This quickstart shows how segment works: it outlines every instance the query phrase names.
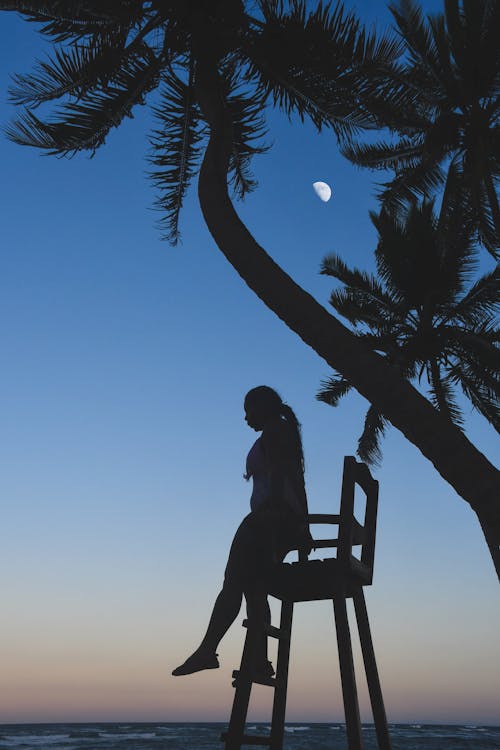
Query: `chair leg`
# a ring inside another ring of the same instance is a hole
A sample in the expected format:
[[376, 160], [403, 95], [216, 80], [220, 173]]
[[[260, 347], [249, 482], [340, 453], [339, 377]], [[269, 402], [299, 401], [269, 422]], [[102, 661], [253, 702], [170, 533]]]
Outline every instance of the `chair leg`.
[[363, 744], [357, 692], [355, 678], [351, 639], [347, 614], [346, 599], [344, 594], [341, 593], [333, 599], [341, 678], [348, 745], [348, 750], [362, 750]]
[[361, 588], [354, 593], [353, 598], [367, 681], [378, 743], [379, 750], [391, 750], [391, 746], [381, 688], [378, 673], [363, 590]]
[[240, 668], [237, 679], [232, 709], [225, 742], [225, 750], [240, 750], [243, 740], [244, 733], [252, 685], [252, 673], [255, 655], [259, 637], [261, 636], [260, 630], [255, 622], [249, 621], [242, 656]]
[[276, 674], [276, 683], [274, 696], [272, 718], [270, 740], [270, 746], [271, 750], [282, 750], [283, 744], [287, 694], [289, 661], [291, 640], [291, 636], [294, 602], [282, 601], [281, 606], [280, 629], [282, 635], [279, 641], [278, 650]]

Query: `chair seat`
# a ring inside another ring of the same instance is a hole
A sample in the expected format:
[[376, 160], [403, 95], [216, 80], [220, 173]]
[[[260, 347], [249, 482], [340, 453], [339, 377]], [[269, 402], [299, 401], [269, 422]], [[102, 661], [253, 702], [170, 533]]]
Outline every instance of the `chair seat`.
[[340, 594], [345, 597], [352, 597], [355, 590], [359, 590], [360, 586], [368, 585], [371, 581], [369, 573], [360, 561], [352, 558], [349, 571], [345, 571], [345, 565], [340, 565], [336, 558], [329, 558], [324, 560], [312, 560], [290, 563], [282, 563], [274, 566], [269, 579], [268, 593], [278, 599], [292, 602], [313, 601], [331, 599]]

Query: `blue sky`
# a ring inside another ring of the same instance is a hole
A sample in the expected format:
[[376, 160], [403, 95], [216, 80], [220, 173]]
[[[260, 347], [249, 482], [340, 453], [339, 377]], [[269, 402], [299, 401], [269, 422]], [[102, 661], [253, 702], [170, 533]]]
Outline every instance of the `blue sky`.
[[[246, 454], [255, 437], [243, 421], [242, 397], [250, 387], [264, 382], [277, 388], [302, 420], [310, 509], [317, 512], [337, 509], [343, 455], [354, 453], [367, 403], [355, 394], [334, 411], [313, 398], [329, 368], [261, 304], [222, 257], [204, 226], [193, 188], [182, 211], [183, 244], [174, 249], [161, 241], [145, 159], [151, 117], [144, 109], [115, 132], [94, 158], [55, 159], [0, 139], [2, 228], [1, 238], [2, 446], [0, 561], [3, 599], [0, 692], [0, 721], [226, 719], [232, 697], [229, 673], [238, 663], [243, 633], [237, 622], [220, 648], [223, 669], [183, 680], [170, 678], [170, 670], [187, 656], [200, 638], [219, 587], [232, 534], [248, 507], [250, 488], [242, 478]], [[384, 463], [376, 473], [381, 487], [375, 582], [367, 597], [389, 720], [500, 723], [497, 624], [500, 611], [498, 584], [474, 514], [411, 445], [392, 429], [384, 444]], [[272, 150], [254, 161], [259, 189], [237, 208], [257, 239], [298, 282], [326, 306], [332, 283], [317, 272], [324, 255], [338, 251], [349, 263], [372, 269], [375, 237], [367, 212], [376, 207], [373, 175], [354, 169], [339, 156], [334, 138], [274, 114], [269, 118]], [[323, 603], [299, 606], [293, 642], [289, 712], [290, 720], [340, 720], [342, 708], [331, 606]], [[7, 12], [0, 15], [1, 122], [6, 123], [14, 113], [5, 96], [11, 72], [27, 72], [43, 48], [33, 26]], [[468, 412], [467, 435], [493, 461], [499, 453], [496, 433], [478, 416]], [[357, 3], [362, 16], [383, 26], [388, 18], [382, 3]], [[332, 201], [321, 204], [310, 186], [316, 180], [326, 180], [333, 188]], [[268, 715], [268, 694], [258, 692], [251, 711], [258, 718]], [[370, 719], [365, 689], [361, 683], [363, 717]]]

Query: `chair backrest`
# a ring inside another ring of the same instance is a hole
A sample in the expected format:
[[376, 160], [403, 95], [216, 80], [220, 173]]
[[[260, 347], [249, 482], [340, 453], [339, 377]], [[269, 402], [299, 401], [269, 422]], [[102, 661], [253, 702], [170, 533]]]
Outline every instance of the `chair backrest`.
[[[378, 482], [372, 477], [366, 464], [359, 462], [352, 456], [345, 456], [344, 463], [341, 498], [339, 530], [338, 557], [339, 562], [348, 565], [354, 572], [358, 572], [372, 581], [373, 573], [378, 501]], [[354, 503], [355, 491], [357, 486], [363, 490], [365, 497], [364, 518], [361, 524], [354, 516]], [[361, 552], [359, 557], [353, 554], [353, 546], [361, 546]]]
[[[340, 511], [339, 515], [323, 514], [310, 514], [308, 518], [310, 524], [338, 524], [338, 538], [332, 539], [314, 540], [314, 548], [320, 548], [337, 547], [337, 563], [345, 570], [361, 578], [366, 585], [372, 583], [376, 532], [377, 513], [378, 503], [378, 482], [372, 477], [366, 464], [359, 462], [352, 456], [345, 456], [344, 463], [341, 494]], [[357, 486], [363, 490], [365, 496], [364, 517], [363, 522], [358, 521], [354, 514], [355, 491]], [[354, 554], [353, 547], [360, 547], [361, 551], [359, 555]]]

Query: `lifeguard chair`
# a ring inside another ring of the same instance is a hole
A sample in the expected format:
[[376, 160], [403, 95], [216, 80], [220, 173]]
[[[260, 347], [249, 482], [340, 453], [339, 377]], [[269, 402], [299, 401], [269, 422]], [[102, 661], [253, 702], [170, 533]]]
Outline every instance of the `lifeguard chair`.
[[[222, 735], [226, 750], [237, 750], [246, 745], [261, 745], [276, 750], [282, 750], [283, 745], [293, 611], [295, 603], [331, 599], [333, 603], [338, 648], [348, 750], [362, 750], [363, 742], [350, 633], [346, 603], [350, 597], [353, 601], [379, 750], [390, 750], [391, 746], [364, 596], [363, 587], [372, 584], [378, 498], [378, 483], [371, 475], [366, 465], [356, 461], [354, 457], [346, 456], [344, 462], [340, 509], [340, 514], [312, 514], [308, 516], [309, 524], [331, 524], [339, 527], [336, 538], [313, 540], [314, 549], [336, 548], [336, 556], [321, 560], [308, 560], [307, 551], [298, 549], [298, 562], [275, 565], [266, 592], [281, 601], [280, 628], [247, 620], [242, 623], [247, 629], [240, 670], [233, 672], [235, 693], [228, 731]], [[252, 685], [257, 682], [274, 688], [273, 710], [270, 734], [266, 736], [244, 734]], [[253, 673], [254, 653], [259, 639], [263, 634], [278, 639], [278, 653], [275, 678], [261, 679]], [[362, 489], [366, 498], [364, 520], [362, 524], [354, 516], [354, 499], [356, 485]]]

